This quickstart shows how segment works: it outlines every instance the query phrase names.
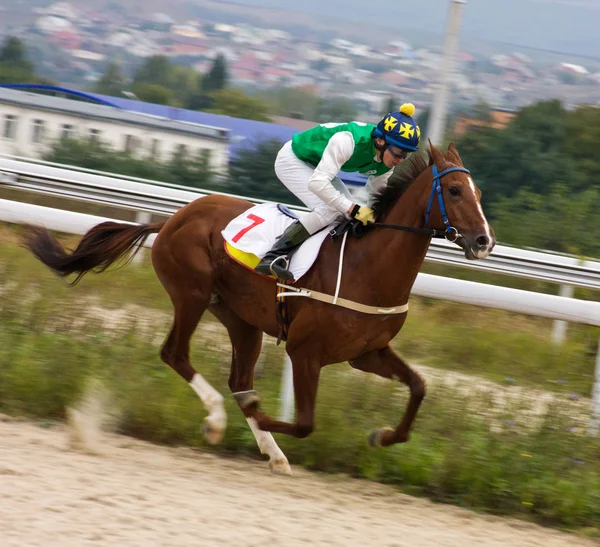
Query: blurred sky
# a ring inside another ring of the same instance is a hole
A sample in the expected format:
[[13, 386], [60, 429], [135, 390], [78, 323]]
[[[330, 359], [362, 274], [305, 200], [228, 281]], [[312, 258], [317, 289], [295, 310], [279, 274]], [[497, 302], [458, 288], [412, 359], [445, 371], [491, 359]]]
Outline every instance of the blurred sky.
[[[461, 35], [469, 38], [489, 40], [600, 58], [600, 0], [470, 0], [463, 8], [463, 21]], [[403, 37], [403, 29], [407, 27], [413, 30], [424, 29], [436, 32], [443, 32], [448, 10], [448, 0], [304, 0], [297, 1], [265, 0], [233, 0], [233, 3], [255, 6], [291, 10], [377, 24], [388, 27], [397, 26], [399, 38]]]

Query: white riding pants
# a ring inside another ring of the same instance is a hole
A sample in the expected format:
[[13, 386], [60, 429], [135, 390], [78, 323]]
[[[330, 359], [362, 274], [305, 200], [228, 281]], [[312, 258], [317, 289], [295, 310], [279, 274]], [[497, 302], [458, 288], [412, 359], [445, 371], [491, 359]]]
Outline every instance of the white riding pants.
[[[288, 141], [278, 153], [275, 163], [275, 172], [280, 181], [299, 199], [312, 211], [301, 217], [301, 222], [309, 233], [313, 234], [332, 223], [341, 213], [337, 210], [328, 206], [315, 195], [308, 187], [308, 183], [314, 171], [313, 167], [299, 159], [293, 152], [291, 141]], [[344, 184], [339, 178], [335, 177], [331, 182], [336, 189], [352, 200], [352, 196]]]

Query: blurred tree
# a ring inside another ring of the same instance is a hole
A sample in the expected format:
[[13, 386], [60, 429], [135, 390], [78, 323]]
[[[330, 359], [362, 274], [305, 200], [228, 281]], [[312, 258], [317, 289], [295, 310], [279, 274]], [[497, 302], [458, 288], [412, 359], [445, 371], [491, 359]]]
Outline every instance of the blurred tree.
[[186, 107], [191, 97], [199, 91], [202, 78], [195, 70], [189, 67], [181, 66], [173, 66], [171, 74], [171, 89], [173, 93], [173, 102], [175, 106]]
[[164, 86], [157, 84], [139, 82], [133, 84], [132, 89], [133, 93], [142, 101], [156, 104], [169, 105], [173, 105], [173, 91]]
[[228, 84], [228, 75], [226, 59], [221, 53], [215, 59], [210, 69], [205, 75], [200, 78], [199, 85], [199, 90], [190, 96], [187, 102], [188, 108], [195, 110], [205, 110], [210, 108], [214, 108], [214, 101], [213, 94], [226, 88]]
[[[164, 166], [164, 180], [174, 183], [188, 186], [206, 189], [218, 189], [214, 182], [214, 173], [210, 168], [208, 151], [200, 151], [195, 155], [191, 155], [183, 151], [177, 151]], [[223, 191], [222, 187], [218, 188]]]
[[15, 37], [8, 37], [4, 42], [0, 50], [0, 83], [41, 83], [41, 79], [37, 77], [32, 63], [28, 60], [25, 45], [22, 41]]
[[177, 152], [167, 161], [163, 163], [157, 162], [149, 158], [142, 158], [123, 151], [117, 151], [102, 142], [90, 142], [85, 140], [61, 139], [55, 143], [50, 151], [44, 155], [44, 159], [52, 162], [78, 166], [97, 170], [183, 185], [217, 189], [217, 184], [214, 179], [214, 174], [209, 167], [208, 155], [204, 153], [190, 157], [184, 152]]
[[600, 256], [600, 225], [597, 221], [597, 212], [600, 206], [600, 192], [593, 188], [576, 194], [565, 185], [553, 185], [547, 195], [537, 194], [526, 188], [520, 189], [514, 198], [501, 197], [491, 208], [494, 229], [499, 240], [522, 246], [528, 246], [579, 255]]
[[0, 83], [6, 84], [9, 83], [38, 83], [39, 79], [34, 73], [26, 69], [9, 64], [0, 63]]
[[95, 92], [116, 97], [122, 95], [122, 91], [127, 88], [127, 82], [122, 72], [120, 64], [116, 62], [111, 62], [106, 68], [102, 76], [95, 85]]
[[358, 116], [358, 112], [353, 102], [347, 99], [335, 98], [337, 99], [324, 99], [319, 101], [318, 108], [318, 112], [316, 121], [320, 123], [354, 121]]
[[303, 204], [280, 182], [275, 173], [274, 168], [275, 159], [283, 143], [276, 139], [270, 139], [249, 144], [238, 152], [236, 157], [231, 161], [229, 180], [226, 184], [229, 192], [255, 198], [277, 201], [283, 203], [301, 205]]
[[135, 74], [133, 81], [133, 84], [154, 84], [166, 87], [171, 87], [172, 83], [173, 70], [173, 66], [167, 57], [160, 55], [154, 55], [146, 60], [138, 69]]
[[570, 184], [581, 190], [591, 186], [600, 190], [600, 156], [598, 152], [600, 141], [600, 109], [592, 106], [578, 108], [568, 113], [565, 125], [565, 137], [561, 145], [563, 153], [572, 161], [576, 163], [577, 175], [570, 180]]
[[428, 127], [430, 116], [430, 108], [425, 108], [422, 112], [416, 111], [415, 115], [414, 117], [421, 131], [421, 140], [420, 149], [422, 150], [426, 149], [427, 145], [426, 137], [428, 133]]
[[386, 102], [383, 110], [384, 110], [381, 114], [382, 117], [391, 112], [395, 111], [399, 106], [396, 101], [396, 99], [394, 95], [390, 95], [387, 100]]
[[9, 36], [6, 39], [0, 50], [0, 64], [7, 66], [11, 65], [31, 73], [35, 72], [33, 66], [27, 57], [26, 49], [24, 43], [18, 38]]
[[242, 90], [231, 88], [216, 91], [210, 94], [212, 105], [210, 112], [241, 118], [268, 122], [270, 120], [267, 114], [268, 108], [266, 104], [259, 100], [248, 96]]
[[93, 142], [83, 139], [60, 139], [54, 143], [51, 149], [43, 158], [48, 161], [103, 171], [151, 179], [160, 180], [162, 174], [160, 165], [146, 159], [142, 160], [134, 158], [131, 154], [121, 151], [116, 151], [106, 144], [101, 142]]
[[563, 147], [566, 139], [567, 113], [558, 101], [546, 101], [522, 109], [505, 129], [482, 128], [468, 133], [458, 141], [458, 147], [464, 162], [474, 174], [484, 193], [484, 198], [488, 204], [501, 196], [514, 196], [520, 188], [529, 187], [533, 192], [546, 193], [553, 183], [575, 183], [580, 177], [573, 161], [565, 152]]
[[219, 54], [215, 59], [209, 71], [202, 80], [201, 85], [202, 91], [207, 94], [216, 91], [224, 89], [228, 84], [228, 73], [226, 60], [223, 54]]
[[280, 116], [292, 117], [302, 119], [313, 121], [317, 120], [319, 112], [320, 98], [312, 93], [300, 88], [294, 88], [274, 87], [258, 93], [257, 97], [268, 105], [270, 114]]
[[557, 76], [559, 81], [564, 84], [571, 85], [575, 85], [578, 83], [578, 79], [576, 75], [572, 73], [562, 71], [560, 72], [559, 72]]
[[492, 120], [491, 106], [486, 102], [481, 100], [473, 106], [470, 113], [473, 118], [482, 121], [490, 123]]

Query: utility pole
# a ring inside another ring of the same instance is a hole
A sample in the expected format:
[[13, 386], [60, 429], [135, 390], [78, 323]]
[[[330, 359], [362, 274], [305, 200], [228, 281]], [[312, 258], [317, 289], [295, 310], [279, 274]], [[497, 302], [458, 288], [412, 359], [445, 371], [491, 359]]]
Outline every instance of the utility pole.
[[467, 3], [467, 0], [450, 0], [448, 20], [441, 62], [439, 84], [432, 109], [428, 132], [428, 135], [434, 145], [439, 146], [444, 136], [448, 103], [448, 92], [449, 80], [454, 73], [459, 34], [460, 21], [463, 5]]

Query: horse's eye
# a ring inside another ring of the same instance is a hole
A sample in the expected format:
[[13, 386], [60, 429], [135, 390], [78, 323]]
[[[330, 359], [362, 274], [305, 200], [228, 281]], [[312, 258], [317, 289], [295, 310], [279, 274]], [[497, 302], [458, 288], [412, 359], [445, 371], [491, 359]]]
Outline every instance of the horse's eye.
[[452, 196], [456, 196], [460, 195], [460, 191], [458, 187], [454, 186], [450, 186], [449, 189], [449, 191]]

